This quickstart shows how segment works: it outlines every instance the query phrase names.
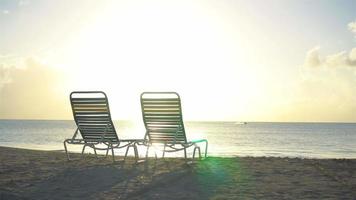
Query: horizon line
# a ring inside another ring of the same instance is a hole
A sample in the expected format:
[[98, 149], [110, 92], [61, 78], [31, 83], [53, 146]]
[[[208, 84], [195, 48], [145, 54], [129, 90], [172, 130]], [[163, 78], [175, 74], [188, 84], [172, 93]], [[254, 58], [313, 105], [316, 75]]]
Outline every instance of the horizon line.
[[[210, 122], [214, 123], [219, 122], [240, 123], [346, 123], [356, 123], [356, 121], [263, 121], [259, 120], [253, 121], [231, 120], [183, 120], [186, 122]], [[33, 118], [35, 119], [21, 118], [0, 118], [0, 121], [46, 121], [74, 121], [74, 119], [39, 119]], [[136, 121], [138, 120], [128, 119], [113, 119], [113, 121]]]

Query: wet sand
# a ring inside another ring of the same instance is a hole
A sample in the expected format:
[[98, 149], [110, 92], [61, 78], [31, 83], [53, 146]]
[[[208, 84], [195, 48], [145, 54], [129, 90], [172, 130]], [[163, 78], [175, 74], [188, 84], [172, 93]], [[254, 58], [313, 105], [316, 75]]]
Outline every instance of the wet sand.
[[92, 155], [86, 155], [85, 159], [80, 159], [79, 153], [73, 156], [79, 160], [67, 161], [64, 153], [56, 151], [39, 151], [0, 147], [0, 199], [149, 199], [356, 199], [356, 159], [312, 159], [257, 157], [238, 157], [230, 158], [210, 157], [204, 160], [188, 164], [181, 158], [156, 159], [151, 158], [146, 162], [137, 164], [131, 159], [124, 163], [120, 162], [113, 164], [110, 158], [96, 158]]

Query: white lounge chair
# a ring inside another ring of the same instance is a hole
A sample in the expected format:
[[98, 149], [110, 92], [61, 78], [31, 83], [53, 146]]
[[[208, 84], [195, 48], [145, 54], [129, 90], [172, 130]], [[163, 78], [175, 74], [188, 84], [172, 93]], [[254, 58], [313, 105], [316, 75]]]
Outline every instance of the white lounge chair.
[[[135, 143], [143, 140], [128, 139], [124, 140], [118, 138], [114, 124], [111, 118], [108, 99], [105, 93], [101, 91], [75, 91], [70, 94], [70, 99], [73, 115], [77, 128], [72, 138], [64, 140], [64, 146], [68, 161], [70, 160], [69, 153], [67, 149], [67, 144], [79, 145], [83, 145], [82, 156], [84, 156], [85, 147], [89, 147], [93, 149], [96, 156], [97, 156], [96, 150], [106, 150], [106, 157], [108, 153], [111, 149], [113, 162], [115, 162], [114, 153], [114, 149], [117, 148], [117, 149], [127, 147], [124, 159], [126, 159], [128, 152], [131, 147], [134, 148], [136, 162], [138, 158], [138, 152]], [[80, 132], [81, 138], [77, 137]]]
[[159, 144], [163, 145], [162, 156], [163, 158], [166, 152], [175, 152], [183, 150], [185, 159], [187, 159], [187, 154], [186, 149], [193, 146], [194, 147], [193, 156], [193, 160], [197, 149], [199, 152], [199, 158], [201, 158], [201, 153], [199, 143], [205, 143], [205, 148], [204, 157], [207, 157], [208, 142], [206, 139], [187, 141], [182, 115], [181, 103], [180, 96], [175, 92], [145, 92], [141, 94], [141, 106], [143, 119], [146, 130], [144, 145], [147, 145], [146, 158], [147, 158], [150, 147], [154, 144]]

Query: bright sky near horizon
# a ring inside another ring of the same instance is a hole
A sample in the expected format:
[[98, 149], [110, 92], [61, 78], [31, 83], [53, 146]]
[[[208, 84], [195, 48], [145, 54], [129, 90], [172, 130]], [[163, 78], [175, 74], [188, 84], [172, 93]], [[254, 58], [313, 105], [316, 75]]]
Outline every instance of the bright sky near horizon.
[[142, 1], [108, 1], [80, 0], [74, 1], [16, 0], [0, 0], [0, 119], [72, 119], [68, 93], [74, 90], [104, 90], [108, 95], [113, 117], [117, 119], [141, 119], [139, 97], [142, 91], [177, 91], [182, 96], [184, 120], [289, 121], [356, 122], [356, 1], [350, 0], [329, 1], [319, 0], [286, 0], [212, 1], [168, 1], [164, 0]]

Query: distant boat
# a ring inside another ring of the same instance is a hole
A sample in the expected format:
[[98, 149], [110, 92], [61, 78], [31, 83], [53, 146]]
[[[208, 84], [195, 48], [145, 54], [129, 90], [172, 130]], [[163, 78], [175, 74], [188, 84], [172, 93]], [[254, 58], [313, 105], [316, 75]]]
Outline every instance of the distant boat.
[[248, 123], [246, 122], [235, 122], [236, 125], [246, 125]]

